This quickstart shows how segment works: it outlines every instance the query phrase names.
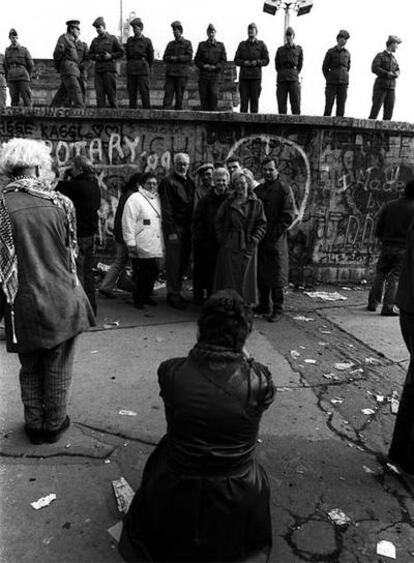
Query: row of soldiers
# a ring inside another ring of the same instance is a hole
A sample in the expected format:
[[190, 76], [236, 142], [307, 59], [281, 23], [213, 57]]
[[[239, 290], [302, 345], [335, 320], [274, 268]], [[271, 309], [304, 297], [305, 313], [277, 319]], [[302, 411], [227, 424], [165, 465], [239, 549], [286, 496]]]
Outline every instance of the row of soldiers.
[[[61, 77], [61, 84], [52, 102], [52, 106], [81, 107], [85, 106], [88, 68], [91, 61], [95, 63], [95, 88], [98, 107], [117, 107], [117, 61], [126, 54], [127, 64], [127, 84], [130, 108], [137, 108], [138, 91], [144, 109], [150, 108], [150, 78], [154, 55], [152, 41], [143, 34], [144, 24], [140, 18], [134, 18], [130, 23], [134, 35], [128, 38], [125, 48], [114, 35], [107, 32], [104, 19], [99, 17], [93, 23], [98, 35], [89, 46], [80, 39], [80, 22], [76, 20], [66, 21], [67, 32], [59, 37], [53, 55], [55, 66]], [[269, 65], [269, 54], [266, 44], [257, 38], [258, 30], [256, 24], [250, 23], [247, 29], [248, 38], [239, 44], [233, 61], [239, 68], [240, 112], [258, 113], [261, 90], [262, 67]], [[183, 37], [183, 26], [178, 20], [171, 24], [174, 39], [168, 43], [163, 56], [166, 67], [163, 109], [171, 109], [175, 98], [175, 110], [181, 110], [193, 58], [193, 48], [191, 42]], [[285, 44], [277, 49], [275, 60], [277, 75], [277, 101], [279, 114], [286, 114], [288, 98], [290, 102], [292, 114], [301, 114], [300, 72], [303, 66], [303, 48], [295, 43], [295, 34], [293, 28], [287, 27], [285, 35]], [[9, 35], [11, 43], [4, 55], [0, 55], [0, 107], [5, 106], [6, 78], [9, 86], [12, 105], [18, 105], [20, 96], [24, 105], [31, 106], [30, 78], [33, 68], [33, 62], [28, 49], [19, 45], [16, 29], [11, 29]], [[194, 61], [199, 70], [199, 90], [201, 109], [205, 111], [216, 111], [218, 107], [219, 82], [227, 56], [224, 44], [216, 40], [216, 27], [210, 23], [207, 28], [207, 40], [199, 43]], [[323, 61], [322, 69], [326, 82], [324, 116], [330, 116], [336, 100], [336, 116], [344, 116], [348, 89], [351, 57], [345, 46], [351, 35], [345, 30], [339, 30], [336, 39], [336, 45], [328, 50]], [[372, 65], [372, 72], [377, 76], [374, 86], [372, 108], [368, 119], [376, 119], [384, 106], [383, 120], [391, 120], [395, 102], [395, 88], [400, 69], [394, 54], [401, 41], [396, 35], [390, 35], [386, 43], [386, 49], [375, 56]]]

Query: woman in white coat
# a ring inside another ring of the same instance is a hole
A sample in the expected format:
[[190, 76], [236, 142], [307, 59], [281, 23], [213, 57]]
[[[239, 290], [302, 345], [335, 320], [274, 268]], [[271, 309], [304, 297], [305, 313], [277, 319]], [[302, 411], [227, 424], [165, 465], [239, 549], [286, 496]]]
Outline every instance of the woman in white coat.
[[157, 189], [158, 183], [154, 174], [149, 172], [142, 175], [139, 191], [131, 195], [125, 205], [122, 217], [122, 228], [124, 240], [127, 246], [133, 269], [135, 288], [133, 294], [135, 307], [142, 310], [145, 304], [156, 305], [155, 301], [151, 298], [155, 281], [159, 271], [158, 261], [163, 257], [163, 242], [161, 226], [161, 218], [160, 201]]

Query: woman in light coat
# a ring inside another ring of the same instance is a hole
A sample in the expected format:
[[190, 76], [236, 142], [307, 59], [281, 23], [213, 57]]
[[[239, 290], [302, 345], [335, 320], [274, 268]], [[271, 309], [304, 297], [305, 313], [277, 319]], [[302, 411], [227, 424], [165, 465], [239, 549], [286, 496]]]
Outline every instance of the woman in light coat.
[[135, 284], [133, 295], [135, 308], [143, 309], [145, 304], [156, 305], [155, 301], [151, 298], [155, 281], [159, 271], [159, 261], [163, 256], [163, 242], [161, 226], [161, 218], [160, 201], [157, 189], [158, 185], [156, 177], [151, 173], [145, 173], [141, 179], [141, 186], [138, 192], [131, 195], [125, 205], [122, 217], [122, 228], [124, 240], [127, 246], [132, 265]]

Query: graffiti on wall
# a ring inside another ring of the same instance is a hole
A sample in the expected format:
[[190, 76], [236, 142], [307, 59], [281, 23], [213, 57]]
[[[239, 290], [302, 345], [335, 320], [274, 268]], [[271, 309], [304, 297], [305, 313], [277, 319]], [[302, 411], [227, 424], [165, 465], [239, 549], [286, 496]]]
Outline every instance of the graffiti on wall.
[[281, 177], [292, 189], [297, 210], [295, 222], [290, 231], [291, 270], [295, 279], [308, 277], [307, 270], [322, 267], [351, 269], [356, 266], [371, 269], [378, 254], [378, 245], [375, 235], [375, 223], [378, 212], [386, 202], [399, 197], [407, 180], [414, 177], [414, 138], [402, 132], [397, 135], [361, 130], [357, 133], [351, 129], [331, 130], [321, 128], [265, 124], [264, 133], [257, 133], [257, 123], [176, 121], [119, 119], [63, 117], [52, 116], [8, 116], [0, 121], [0, 142], [15, 136], [42, 139], [48, 143], [63, 175], [74, 155], [85, 154], [95, 165], [102, 196], [98, 242], [101, 250], [105, 250], [112, 239], [113, 222], [121, 187], [133, 173], [152, 170], [160, 179], [170, 171], [174, 155], [178, 152], [187, 152], [190, 156], [192, 173], [205, 161], [221, 166], [229, 155], [237, 155], [244, 166], [252, 170], [257, 180], [261, 180], [261, 163], [266, 156], [275, 157]]

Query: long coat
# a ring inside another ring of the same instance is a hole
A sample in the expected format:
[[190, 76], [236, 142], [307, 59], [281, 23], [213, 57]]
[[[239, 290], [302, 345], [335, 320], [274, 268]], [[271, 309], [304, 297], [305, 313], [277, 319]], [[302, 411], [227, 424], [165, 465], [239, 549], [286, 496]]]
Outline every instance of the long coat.
[[252, 194], [240, 209], [231, 198], [226, 200], [217, 211], [215, 226], [216, 230], [216, 237], [220, 245], [216, 265], [213, 291], [224, 289], [234, 289], [250, 304], [256, 304], [258, 299], [257, 282], [257, 246], [266, 233], [266, 219], [261, 201]]
[[124, 560], [129, 562], [146, 561], [245, 561], [259, 551], [269, 553], [272, 540], [269, 504], [269, 483], [265, 472], [256, 459], [255, 451], [260, 420], [263, 412], [273, 401], [275, 390], [266, 366], [245, 359], [242, 355], [225, 348], [197, 345], [186, 358], [173, 358], [162, 363], [158, 371], [159, 383], [167, 420], [167, 434], [152, 453], [145, 466], [141, 486], [134, 498], [124, 522], [119, 548]]
[[290, 187], [283, 184], [278, 179], [273, 182], [262, 184], [256, 188], [255, 192], [258, 198], [262, 201], [265, 215], [267, 220], [267, 230], [265, 235], [259, 245], [258, 254], [258, 271], [259, 283], [266, 287], [273, 288], [280, 288], [285, 286], [288, 281], [289, 267], [287, 237], [287, 230], [292, 223], [294, 218], [294, 203], [292, 193]]

